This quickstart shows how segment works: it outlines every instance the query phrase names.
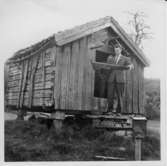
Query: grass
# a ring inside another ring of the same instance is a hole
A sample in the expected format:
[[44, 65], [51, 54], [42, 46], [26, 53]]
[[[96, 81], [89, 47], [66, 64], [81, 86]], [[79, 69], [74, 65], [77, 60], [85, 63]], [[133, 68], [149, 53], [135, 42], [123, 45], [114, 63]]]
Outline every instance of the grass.
[[[84, 127], [73, 124], [69, 125], [67, 123], [63, 129], [61, 134], [57, 134], [53, 128], [48, 129], [46, 125], [38, 123], [35, 121], [20, 121], [17, 120], [13, 121], [5, 121], [5, 161], [90, 161], [95, 160], [94, 156], [99, 155], [109, 156], [120, 157], [126, 158], [126, 160], [134, 160], [134, 146], [132, 138], [126, 138], [119, 136], [114, 135], [110, 132], [105, 130], [99, 129], [93, 129], [88, 125]], [[160, 141], [156, 138], [147, 136], [144, 140], [142, 152], [143, 156], [143, 160], [160, 160]]]

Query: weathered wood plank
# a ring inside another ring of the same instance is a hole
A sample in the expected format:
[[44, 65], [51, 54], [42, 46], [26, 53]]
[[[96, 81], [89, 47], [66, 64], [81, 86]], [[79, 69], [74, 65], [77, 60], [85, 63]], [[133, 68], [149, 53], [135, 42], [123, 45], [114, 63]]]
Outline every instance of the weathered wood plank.
[[133, 75], [133, 113], [137, 114], [138, 112], [138, 77], [137, 79], [138, 73], [137, 74], [138, 69], [138, 66], [136, 62], [136, 59], [133, 58], [133, 62], [132, 60], [134, 66]]
[[10, 63], [9, 65], [9, 69], [17, 66], [20, 66], [20, 63]]
[[[43, 102], [43, 98], [33, 98], [32, 103], [32, 107], [35, 106], [47, 106], [45, 107], [50, 106], [52, 106], [53, 102], [52, 104], [51, 98], [44, 98], [44, 105]], [[27, 99], [24, 100], [24, 105], [27, 106], [29, 106], [29, 100]]]
[[54, 70], [53, 66], [48, 66], [46, 67], [45, 68], [45, 73], [48, 74], [53, 72]]
[[54, 104], [55, 102], [55, 109], [56, 109], [60, 108], [61, 94], [61, 85], [62, 73], [61, 69], [62, 63], [62, 49], [61, 47], [57, 47], [56, 52], [56, 63], [55, 78], [55, 88], [54, 93], [55, 99]]
[[69, 110], [70, 102], [71, 101], [69, 101], [71, 96], [70, 95], [70, 84], [69, 86], [70, 82], [70, 73], [71, 75], [70, 69], [70, 65], [71, 61], [70, 63], [71, 59], [71, 45], [69, 44], [67, 44], [66, 47], [65, 51], [66, 49], [66, 66], [67, 74], [66, 89], [66, 94], [65, 103], [65, 107], [68, 111]]
[[[40, 91], [42, 91], [42, 95], [44, 98], [45, 94], [44, 88], [45, 86], [45, 61], [44, 63], [45, 58], [44, 60], [45, 55], [43, 52], [41, 56], [42, 62], [42, 67], [41, 65], [42, 69], [41, 68], [42, 71], [41, 72], [42, 76], [41, 74], [42, 78], [41, 77], [42, 81], [43, 90]], [[44, 107], [44, 100], [43, 98], [42, 104]], [[34, 85], [34, 87], [35, 87], [35, 86]]]
[[92, 68], [90, 61], [89, 42], [89, 37], [86, 37], [85, 47], [84, 60], [84, 81], [83, 85], [84, 83], [84, 87], [83, 91], [85, 92], [83, 95], [85, 103], [84, 103], [85, 105], [84, 110], [91, 110], [91, 78], [92, 80], [91, 76], [91, 72]]
[[78, 78], [80, 73], [79, 72], [79, 64], [80, 66], [79, 61], [79, 44], [78, 40], [76, 41], [74, 41], [72, 45], [72, 58], [71, 73], [73, 73], [73, 80], [72, 79], [71, 77], [72, 82], [73, 81], [72, 84], [72, 93], [73, 99], [70, 99], [74, 101], [72, 101], [73, 109], [77, 110], [79, 106], [78, 95], [79, 95], [78, 88]]
[[13, 73], [13, 71], [17, 72], [20, 71], [20, 67], [22, 66], [15, 66], [13, 67], [9, 67], [9, 68], [8, 72], [11, 73]]
[[21, 75], [20, 75], [16, 77], [14, 76], [12, 77], [8, 77], [7, 82], [8, 84], [8, 82], [19, 81], [21, 79]]
[[67, 63], [68, 57], [67, 59], [68, 51], [68, 50], [66, 46], [63, 46], [62, 55], [62, 64], [61, 69], [62, 73], [61, 86], [61, 107], [62, 109], [66, 109], [66, 94], [67, 96], [66, 92], [67, 80]]
[[30, 85], [29, 92], [29, 108], [31, 108], [32, 104], [33, 97], [34, 83], [34, 79], [37, 68], [39, 62], [40, 56], [35, 56], [37, 57], [33, 57], [35, 58], [31, 60], [33, 60], [32, 67], [32, 71], [30, 80], [30, 84], [29, 87]]
[[[25, 67], [24, 65], [25, 68], [24, 69], [22, 82], [22, 86], [20, 90], [21, 93], [23, 90], [23, 93], [25, 89], [27, 80], [27, 77], [29, 65], [29, 60], [25, 60], [24, 63]], [[19, 107], [22, 107], [23, 102], [24, 98], [24, 93], [23, 94], [22, 93], [20, 94], [19, 99]]]
[[132, 71], [128, 70], [126, 72], [126, 80], [125, 95], [124, 101], [125, 103], [125, 113], [132, 113]]
[[17, 81], [12, 80], [14, 81], [8, 81], [7, 85], [9, 86], [7, 87], [19, 86], [19, 84], [20, 80], [15, 80]]
[[82, 110], [82, 97], [83, 93], [82, 95], [83, 89], [83, 68], [84, 64], [83, 60], [84, 52], [84, 39], [81, 39], [77, 42], [79, 42], [79, 53], [78, 57], [79, 55], [78, 60], [79, 66], [78, 71], [79, 69], [78, 84], [78, 110]]
[[[91, 97], [92, 95], [91, 104], [92, 110], [93, 110], [97, 111], [98, 107], [98, 101], [94, 96], [95, 81], [95, 70], [94, 72], [93, 68], [92, 66], [91, 79]], [[94, 49], [90, 49], [89, 51], [90, 53], [89, 54], [91, 58], [92, 61], [95, 61], [96, 55], [96, 50]], [[91, 42], [94, 34], [90, 36], [90, 41], [88, 42]]]
[[87, 56], [87, 39], [85, 36], [81, 41], [80, 54], [81, 58], [80, 56], [81, 60], [80, 58], [80, 63], [82, 63], [82, 71], [81, 69], [82, 73], [82, 78], [83, 76], [82, 80], [82, 84], [81, 82], [82, 88], [82, 92], [81, 101], [82, 99], [81, 106], [81, 110], [86, 110], [87, 104], [88, 104], [87, 101], [87, 95], [86, 90], [87, 86], [86, 82], [87, 84], [86, 79], [87, 81], [87, 74], [86, 76], [87, 72], [85, 72], [89, 69], [87, 67], [86, 69], [87, 63], [87, 58], [86, 60]]
[[[34, 84], [34, 89], [39, 89], [52, 88], [54, 84], [52, 83], [54, 82], [49, 81], [45, 81], [45, 85], [43, 88], [43, 82], [37, 83]], [[31, 84], [28, 84], [26, 89], [28, 89], [29, 91], [30, 85]]]
[[11, 75], [10, 76], [8, 72], [8, 80], [16, 80], [21, 78], [21, 74]]
[[143, 66], [140, 64], [138, 64], [138, 109], [140, 114], [144, 114], [144, 80], [143, 82], [144, 78], [143, 71]]
[[12, 105], [17, 106], [17, 99], [13, 100], [7, 100], [7, 105]]
[[9, 76], [20, 74], [21, 74], [21, 70], [16, 70], [9, 72]]
[[[90, 110], [93, 110], [93, 103], [94, 99], [93, 101], [94, 93], [94, 71], [90, 62], [89, 63], [89, 68], [90, 66], [89, 73], [90, 71], [89, 75], [90, 74], [89, 80], [90, 84], [89, 82], [90, 86], [88, 87], [90, 87], [89, 92], [90, 92], [89, 96]], [[94, 58], [95, 53], [95, 49], [90, 49], [88, 46], [87, 55], [89, 59], [89, 61], [94, 61], [95, 57]], [[87, 40], [88, 44], [89, 45], [90, 45], [92, 41], [92, 35], [89, 35], [88, 38], [88, 42]]]
[[56, 46], [53, 46], [52, 50], [52, 54], [51, 52], [53, 58], [53, 60], [52, 58], [54, 72], [52, 72], [52, 78], [53, 76], [52, 80], [53, 84], [52, 93], [52, 100], [54, 101], [52, 101], [54, 104], [55, 106], [55, 98], [56, 100], [55, 93], [56, 92], [55, 89], [56, 91], [55, 85], [56, 87], [55, 83], [56, 85], [55, 79], [56, 77], [55, 76], [57, 68], [56, 69], [57, 65], [56, 67], [57, 55], [57, 50]]
[[70, 71], [69, 82], [69, 90], [68, 94], [69, 98], [68, 101], [69, 101], [68, 105], [69, 103], [68, 108], [71, 110], [75, 109], [74, 108], [74, 92], [73, 94], [75, 87], [73, 86], [74, 84], [74, 74], [76, 74], [76, 71], [74, 70], [76, 65], [75, 60], [76, 57], [75, 56], [74, 58], [75, 54], [73, 54], [73, 45], [75, 44], [71, 43], [70, 46], [70, 65], [68, 66], [69, 68], [68, 70]]
[[141, 109], [141, 113], [145, 115], [146, 115], [146, 113], [144, 107], [145, 96], [144, 93], [145, 93], [144, 86], [144, 68], [142, 65], [141, 70], [141, 78], [142, 76], [141, 81], [141, 88], [140, 93], [141, 91], [140, 95], [141, 93], [141, 107], [140, 105]]
[[93, 93], [92, 95], [93, 90], [92, 87], [93, 89], [92, 85], [92, 81], [93, 77], [92, 79], [93, 73], [94, 72], [91, 64], [91, 61], [92, 51], [89, 47], [89, 45], [91, 41], [91, 36], [88, 36], [87, 39], [87, 45], [86, 60], [85, 69], [87, 69], [86, 72], [86, 97], [87, 95], [86, 101], [87, 105], [87, 109], [90, 110], [92, 109], [91, 104], [92, 106], [92, 101]]

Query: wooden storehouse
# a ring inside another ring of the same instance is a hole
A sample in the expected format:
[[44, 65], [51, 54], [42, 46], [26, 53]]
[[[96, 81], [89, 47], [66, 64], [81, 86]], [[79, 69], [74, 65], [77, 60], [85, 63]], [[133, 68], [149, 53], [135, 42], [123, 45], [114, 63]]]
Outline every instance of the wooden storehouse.
[[[107, 107], [107, 100], [106, 96], [107, 90], [103, 80], [93, 68], [91, 61], [103, 62], [105, 63], [108, 56], [113, 53], [113, 49], [109, 41], [116, 40], [123, 46], [123, 55], [130, 57], [134, 65], [134, 70], [126, 71], [126, 87], [123, 113], [128, 114], [144, 114], [144, 102], [143, 104], [144, 96], [144, 67], [148, 66], [149, 62], [143, 53], [135, 44], [115, 20], [111, 17], [106, 17], [101, 19], [87, 23], [83, 25], [75, 27], [71, 29], [60, 32], [36, 44], [17, 52], [7, 61], [6, 66], [8, 72], [5, 96], [6, 106], [18, 109], [24, 109], [32, 111], [50, 112], [54, 112], [58, 110], [64, 111], [68, 114], [75, 113], [82, 111], [96, 111], [105, 112]], [[103, 93], [99, 92], [103, 89]]]

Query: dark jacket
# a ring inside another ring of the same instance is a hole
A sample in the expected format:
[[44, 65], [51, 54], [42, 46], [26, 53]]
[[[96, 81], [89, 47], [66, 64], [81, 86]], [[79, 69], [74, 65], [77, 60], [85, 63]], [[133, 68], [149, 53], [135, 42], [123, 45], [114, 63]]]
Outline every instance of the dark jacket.
[[[114, 82], [115, 79], [117, 83], [125, 83], [126, 81], [126, 71], [124, 70], [112, 70], [109, 75], [108, 82], [110, 83]], [[126, 56], [121, 55], [120, 59], [118, 60], [117, 65], [126, 66], [130, 65], [132, 64], [130, 58], [128, 57], [124, 57]], [[113, 64], [117, 64], [114, 62], [114, 57], [109, 56], [107, 60], [107, 63]]]

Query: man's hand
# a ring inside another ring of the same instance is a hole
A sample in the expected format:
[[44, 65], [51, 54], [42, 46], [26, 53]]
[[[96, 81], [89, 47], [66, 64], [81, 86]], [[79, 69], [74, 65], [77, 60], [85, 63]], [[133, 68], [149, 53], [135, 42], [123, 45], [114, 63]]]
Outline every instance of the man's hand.
[[129, 69], [130, 70], [134, 69], [134, 65], [133, 64], [129, 64], [131, 65], [128, 65]]

